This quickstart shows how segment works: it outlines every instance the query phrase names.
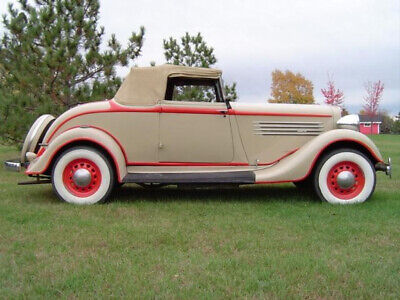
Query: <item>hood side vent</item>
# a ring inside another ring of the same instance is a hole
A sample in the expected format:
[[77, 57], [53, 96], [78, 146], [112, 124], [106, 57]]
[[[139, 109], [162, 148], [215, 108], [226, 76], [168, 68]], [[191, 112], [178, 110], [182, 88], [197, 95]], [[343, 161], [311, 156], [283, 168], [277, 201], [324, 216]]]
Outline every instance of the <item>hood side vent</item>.
[[258, 135], [305, 135], [316, 136], [320, 134], [324, 131], [324, 126], [322, 122], [285, 122], [253, 121], [253, 134]]

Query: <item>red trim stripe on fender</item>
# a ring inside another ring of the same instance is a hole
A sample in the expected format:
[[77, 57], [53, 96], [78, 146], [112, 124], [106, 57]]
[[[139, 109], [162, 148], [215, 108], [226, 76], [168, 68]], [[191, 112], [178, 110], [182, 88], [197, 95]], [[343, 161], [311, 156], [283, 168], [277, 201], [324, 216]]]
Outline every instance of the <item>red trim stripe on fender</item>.
[[258, 163], [259, 166], [271, 165], [274, 164], [296, 152], [299, 148], [297, 148], [295, 149], [291, 151], [290, 151], [281, 157], [277, 159], [272, 162], [268, 163]]
[[[101, 131], [107, 134], [108, 135], [117, 143], [121, 150], [123, 154], [126, 163], [127, 162], [128, 162], [127, 156], [124, 148], [120, 142], [113, 134], [106, 130], [100, 127], [91, 125], [84, 125], [84, 128], [93, 128]], [[67, 129], [62, 132], [63, 133], [76, 128], [81, 128], [82, 125], [78, 125]]]
[[158, 106], [154, 107], [131, 108], [127, 108], [120, 106], [112, 100], [107, 100], [110, 105], [110, 108], [101, 110], [91, 110], [74, 115], [69, 117], [60, 123], [54, 130], [50, 135], [47, 140], [48, 144], [54, 136], [57, 131], [66, 123], [72, 119], [83, 115], [99, 113], [116, 112], [133, 112], [154, 113], [160, 113], [162, 108]]
[[62, 144], [55, 150], [45, 166], [41, 171], [35, 172], [30, 172], [29, 170], [29, 166], [28, 168], [25, 172], [25, 174], [30, 175], [37, 175], [41, 174], [48, 169], [49, 166], [53, 160], [55, 155], [60, 151], [60, 149], [69, 144], [76, 141], [89, 141], [94, 143], [97, 144], [105, 149], [112, 158], [117, 169], [117, 171], [118, 181], [121, 182], [119, 166], [118, 165], [117, 160], [114, 155], [105, 145], [101, 143], [96, 140], [88, 138], [76, 138], [68, 141]]
[[333, 141], [332, 141], [324, 146], [317, 154], [314, 158], [313, 162], [312, 162], [311, 166], [305, 176], [302, 177], [298, 179], [290, 180], [270, 181], [257, 181], [256, 184], [263, 184], [282, 183], [295, 182], [303, 180], [309, 176], [313, 169], [317, 161], [321, 154], [326, 148], [334, 143], [342, 141], [348, 141], [357, 143], [366, 148], [375, 159], [379, 162], [384, 162], [380, 159], [379, 159], [369, 146], [362, 142], [352, 139], [338, 139]]

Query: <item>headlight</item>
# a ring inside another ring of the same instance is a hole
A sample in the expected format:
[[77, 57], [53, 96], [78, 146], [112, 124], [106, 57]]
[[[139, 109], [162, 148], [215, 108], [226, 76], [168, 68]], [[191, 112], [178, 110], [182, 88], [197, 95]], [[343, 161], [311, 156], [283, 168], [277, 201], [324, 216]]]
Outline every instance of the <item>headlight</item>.
[[359, 131], [359, 126], [360, 120], [358, 115], [356, 114], [350, 114], [352, 115], [347, 115], [341, 118], [337, 121], [337, 124], [338, 128], [343, 129], [348, 129], [352, 130]]

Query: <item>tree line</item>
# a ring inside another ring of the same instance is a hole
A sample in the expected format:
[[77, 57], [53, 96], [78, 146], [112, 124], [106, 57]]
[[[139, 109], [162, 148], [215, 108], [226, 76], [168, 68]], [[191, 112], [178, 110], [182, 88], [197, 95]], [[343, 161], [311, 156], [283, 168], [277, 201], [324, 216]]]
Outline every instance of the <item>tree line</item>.
[[[1, 141], [16, 144], [21, 143], [26, 132], [32, 123], [39, 115], [47, 113], [58, 115], [76, 104], [113, 97], [122, 81], [116, 72], [116, 66], [127, 66], [134, 61], [142, 54], [145, 32], [145, 28], [141, 27], [131, 33], [127, 44], [124, 48], [114, 35], [104, 43], [105, 28], [98, 25], [100, 4], [98, 0], [35, 0], [31, 2], [24, 0], [18, 0], [18, 8], [8, 4], [8, 12], [2, 19], [4, 31], [0, 43], [0, 133]], [[217, 61], [213, 47], [209, 46], [200, 33], [193, 35], [187, 33], [179, 39], [170, 37], [163, 40], [165, 63], [199, 67], [212, 67]], [[272, 72], [271, 98], [268, 102], [279, 103], [314, 103], [312, 82], [299, 73], [295, 74], [290, 71], [276, 70]], [[376, 114], [383, 90], [383, 83], [368, 85], [365, 110], [369, 114]], [[343, 106], [343, 92], [336, 88], [333, 81], [329, 80], [327, 88], [322, 90], [326, 104]], [[233, 102], [238, 98], [235, 83], [224, 85], [226, 94]], [[207, 97], [206, 93], [197, 92], [197, 97]]]

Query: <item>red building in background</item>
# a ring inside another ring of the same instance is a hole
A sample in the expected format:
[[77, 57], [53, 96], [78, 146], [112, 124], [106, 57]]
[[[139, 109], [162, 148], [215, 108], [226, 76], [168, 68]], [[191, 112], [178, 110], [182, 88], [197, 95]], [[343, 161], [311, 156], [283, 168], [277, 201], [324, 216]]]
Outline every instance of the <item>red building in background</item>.
[[380, 126], [382, 122], [382, 120], [380, 116], [371, 117], [366, 115], [359, 115], [360, 121], [360, 132], [364, 134], [380, 134]]

